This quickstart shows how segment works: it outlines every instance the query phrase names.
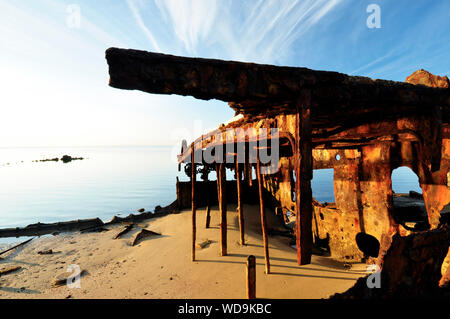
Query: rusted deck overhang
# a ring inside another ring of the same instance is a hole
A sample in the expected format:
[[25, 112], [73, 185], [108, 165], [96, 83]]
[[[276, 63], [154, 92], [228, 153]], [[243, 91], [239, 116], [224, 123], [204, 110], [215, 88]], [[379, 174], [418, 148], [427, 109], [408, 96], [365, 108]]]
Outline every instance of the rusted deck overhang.
[[450, 115], [450, 89], [433, 88], [405, 83], [351, 76], [335, 72], [319, 71], [295, 67], [285, 67], [209, 59], [190, 58], [126, 49], [111, 48], [106, 51], [106, 58], [109, 65], [110, 86], [121, 89], [138, 90], [150, 93], [163, 94], [176, 94], [205, 100], [216, 99], [228, 102], [238, 112], [249, 116], [296, 113], [295, 104], [301, 91], [307, 91], [311, 96], [312, 123], [313, 129], [341, 126], [350, 127], [372, 122], [401, 118], [407, 116], [439, 113], [444, 125], [448, 124]]

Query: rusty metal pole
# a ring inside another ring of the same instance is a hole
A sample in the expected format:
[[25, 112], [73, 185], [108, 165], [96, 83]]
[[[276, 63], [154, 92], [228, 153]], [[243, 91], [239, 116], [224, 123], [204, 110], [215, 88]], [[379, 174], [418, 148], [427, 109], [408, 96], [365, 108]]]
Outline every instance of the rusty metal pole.
[[192, 261], [195, 261], [195, 256], [196, 234], [196, 206], [195, 189], [196, 177], [195, 156], [195, 151], [194, 144], [192, 144], [191, 151], [191, 188], [192, 192], [191, 196], [192, 206], [192, 256]]
[[206, 229], [210, 228], [211, 214], [211, 207], [209, 199], [208, 201], [206, 212], [206, 214], [205, 227]]
[[221, 219], [221, 255], [226, 257], [227, 253], [227, 209], [226, 176], [226, 170], [225, 163], [221, 163], [221, 198], [222, 202]]
[[252, 168], [253, 170], [252, 163], [250, 163], [250, 154], [249, 147], [250, 147], [249, 143], [246, 142], [245, 145], [245, 151], [244, 170], [244, 179], [246, 182], [248, 187], [252, 187], [253, 185]]
[[204, 181], [206, 185], [206, 189], [207, 203], [206, 213], [205, 226], [206, 229], [210, 228], [210, 224], [211, 216], [210, 211], [211, 213], [211, 202], [209, 186], [209, 174], [207, 173]]
[[312, 230], [312, 192], [311, 185], [313, 164], [312, 155], [311, 117], [310, 100], [309, 94], [306, 93], [301, 96], [297, 102], [296, 131], [296, 141], [295, 158], [296, 164], [295, 168], [296, 176], [295, 190], [296, 200], [296, 233], [297, 255], [299, 265], [306, 265], [311, 263], [313, 241]]
[[242, 246], [245, 245], [245, 230], [243, 210], [242, 193], [241, 173], [240, 168], [238, 156], [236, 156], [236, 178], [237, 182], [238, 208], [239, 223], [240, 237], [240, 243]]
[[181, 208], [182, 206], [182, 201], [181, 197], [180, 184], [179, 179], [180, 178], [176, 177], [176, 187], [177, 201], [178, 207]]
[[249, 166], [247, 168], [247, 170], [248, 186], [252, 187], [253, 185], [253, 177], [252, 173], [253, 171], [253, 167], [251, 163], [249, 163], [245, 165]]
[[256, 261], [255, 256], [251, 255], [252, 256], [248, 256], [246, 267], [247, 291], [247, 298], [250, 299], [256, 299]]
[[217, 174], [218, 192], [218, 196], [220, 216], [221, 220], [220, 227], [220, 240], [221, 256], [227, 256], [227, 212], [226, 193], [225, 184], [226, 180], [225, 171], [225, 163], [221, 163], [216, 165]]
[[216, 169], [216, 180], [217, 192], [218, 200], [219, 212], [220, 210], [221, 205], [220, 196], [220, 186], [221, 188], [220, 181], [220, 165], [216, 163], [215, 165]]
[[265, 261], [265, 270], [266, 274], [270, 274], [270, 270], [269, 249], [268, 244], [267, 225], [263, 198], [262, 189], [262, 179], [260, 167], [259, 149], [257, 152], [257, 173], [259, 193], [260, 208], [261, 218], [261, 222], [263, 238], [264, 245]]

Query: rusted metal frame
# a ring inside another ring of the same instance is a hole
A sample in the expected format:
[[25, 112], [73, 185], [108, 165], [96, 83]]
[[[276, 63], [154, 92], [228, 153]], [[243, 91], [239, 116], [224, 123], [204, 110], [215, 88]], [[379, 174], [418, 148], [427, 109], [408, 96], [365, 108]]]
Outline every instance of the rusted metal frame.
[[396, 129], [388, 128], [383, 134], [382, 132], [376, 133], [376, 132], [361, 134], [352, 134], [344, 136], [335, 136], [336, 134], [326, 137], [318, 137], [317, 135], [313, 135], [313, 146], [329, 143], [347, 143], [351, 145], [356, 145], [364, 143], [369, 144], [375, 141], [384, 136], [389, 136], [403, 134], [411, 134], [417, 138], [418, 142], [423, 143], [424, 139], [419, 132], [409, 129]]
[[361, 148], [362, 147], [372, 145], [375, 143], [355, 143], [349, 144], [343, 143], [342, 145], [338, 145], [335, 143], [325, 143], [327, 144], [322, 144], [314, 145], [314, 149], [323, 150], [323, 149], [338, 150], [356, 150]]
[[265, 272], [266, 274], [270, 274], [270, 264], [269, 253], [268, 240], [267, 223], [263, 198], [262, 187], [262, 182], [263, 184], [261, 173], [261, 165], [259, 155], [259, 149], [257, 152], [257, 176], [258, 180], [259, 198], [260, 205], [261, 223], [263, 239], [264, 246], [265, 266]]
[[[206, 148], [212, 148], [219, 145], [225, 145], [231, 143], [237, 144], [237, 141], [228, 141], [224, 138], [215, 142], [211, 142], [207, 144]], [[239, 143], [246, 143], [246, 149], [248, 149], [248, 142], [257, 142], [263, 139], [273, 139], [269, 136], [265, 135], [263, 136], [258, 136], [254, 138], [250, 138], [246, 137], [244, 141], [239, 141]], [[201, 135], [203, 136], [193, 142], [195, 152], [199, 152], [203, 151], [204, 146], [203, 148], [202, 141], [206, 140], [205, 135]], [[178, 163], [182, 163], [186, 161], [191, 155], [191, 148], [185, 148], [185, 151], [181, 154], [177, 156], [178, 160]], [[293, 140], [291, 134], [288, 132], [279, 132], [278, 140], [286, 139], [291, 144], [293, 148]], [[236, 155], [235, 153], [225, 154], [228, 155]], [[221, 134], [221, 130], [216, 133]]]
[[313, 245], [312, 224], [312, 192], [311, 185], [313, 165], [312, 154], [312, 142], [311, 133], [312, 129], [311, 120], [311, 111], [310, 107], [311, 103], [310, 95], [306, 92], [302, 92], [296, 104], [297, 111], [296, 122], [296, 141], [295, 160], [296, 164], [295, 168], [296, 178], [295, 188], [296, 200], [296, 233], [297, 257], [299, 265], [306, 265], [311, 263], [312, 249]]

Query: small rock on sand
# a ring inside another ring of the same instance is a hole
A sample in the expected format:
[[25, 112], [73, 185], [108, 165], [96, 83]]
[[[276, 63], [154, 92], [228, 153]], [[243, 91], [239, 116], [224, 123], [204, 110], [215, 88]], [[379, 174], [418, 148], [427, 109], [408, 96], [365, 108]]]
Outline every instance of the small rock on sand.
[[137, 212], [141, 213], [145, 212], [145, 209], [143, 208], [139, 209], [138, 208]]
[[201, 249], [203, 249], [209, 246], [212, 242], [212, 241], [208, 239], [202, 242], [197, 244], [196, 246]]
[[53, 254], [53, 253], [52, 249], [47, 250], [39, 251], [38, 250], [38, 254], [41, 255], [49, 255]]

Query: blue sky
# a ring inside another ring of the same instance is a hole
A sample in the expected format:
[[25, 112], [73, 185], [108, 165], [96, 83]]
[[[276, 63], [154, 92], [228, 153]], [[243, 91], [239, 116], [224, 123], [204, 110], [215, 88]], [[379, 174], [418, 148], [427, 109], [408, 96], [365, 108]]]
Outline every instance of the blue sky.
[[[280, 0], [113, 0], [54, 1], [48, 0], [0, 0], [0, 102], [2, 113], [0, 120], [0, 146], [73, 146], [96, 145], [177, 145], [182, 137], [191, 139], [227, 120], [235, 114], [225, 103], [217, 101], [201, 101], [187, 97], [151, 95], [136, 91], [123, 91], [108, 87], [108, 71], [103, 51], [112, 46], [145, 50], [185, 56], [203, 57], [305, 67], [392, 80], [402, 81], [416, 69], [423, 68], [440, 75], [450, 75], [450, 1], [442, 0], [312, 0], [308, 1]], [[369, 4], [378, 4], [381, 9], [381, 29], [368, 29], [366, 22], [370, 14], [365, 11]], [[71, 4], [80, 7], [80, 26], [73, 28], [69, 23]]]

